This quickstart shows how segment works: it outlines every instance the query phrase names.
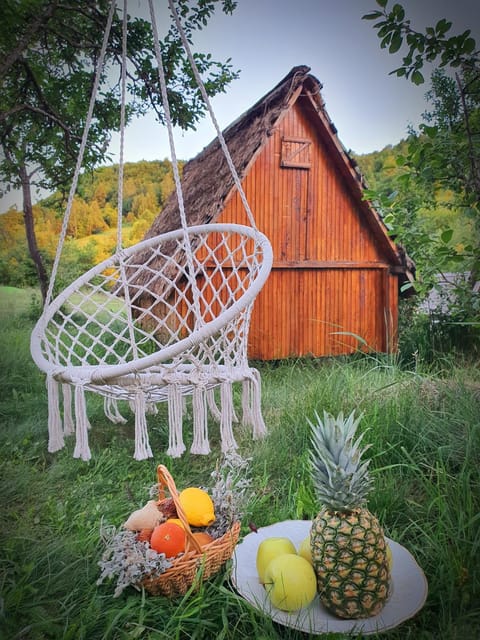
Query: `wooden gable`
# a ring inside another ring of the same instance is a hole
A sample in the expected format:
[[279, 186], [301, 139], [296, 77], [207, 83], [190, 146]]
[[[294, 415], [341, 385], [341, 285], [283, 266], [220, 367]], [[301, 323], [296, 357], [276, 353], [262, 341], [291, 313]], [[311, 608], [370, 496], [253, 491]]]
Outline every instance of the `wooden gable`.
[[[307, 105], [300, 96], [273, 129], [266, 143], [254, 160], [243, 181], [243, 187], [259, 227], [271, 240], [274, 256], [274, 266], [268, 282], [255, 304], [250, 333], [249, 353], [253, 358], [270, 359], [309, 355], [315, 356], [348, 353], [358, 348], [385, 351], [394, 349], [397, 317], [397, 278], [390, 273], [390, 261], [367, 218], [347, 172], [340, 170], [339, 163], [327, 145], [321, 123], [313, 118]], [[234, 193], [220, 216], [221, 221], [248, 223], [238, 194]]]

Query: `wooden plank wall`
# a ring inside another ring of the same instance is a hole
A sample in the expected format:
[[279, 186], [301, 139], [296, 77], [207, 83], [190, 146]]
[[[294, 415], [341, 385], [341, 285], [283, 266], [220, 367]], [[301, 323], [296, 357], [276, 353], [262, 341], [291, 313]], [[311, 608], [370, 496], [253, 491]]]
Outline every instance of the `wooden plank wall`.
[[[351, 193], [329, 154], [316, 125], [312, 123], [300, 100], [288, 112], [256, 159], [243, 184], [245, 192], [258, 226], [270, 239], [274, 254], [274, 266], [267, 284], [256, 300], [250, 329], [249, 354], [250, 358], [273, 359], [305, 355], [322, 356], [349, 353], [359, 348], [387, 351], [395, 348], [398, 311], [397, 292], [397, 278], [389, 273], [389, 265], [381, 254], [372, 233], [355, 203]], [[285, 137], [311, 140], [310, 168], [281, 167], [282, 141]], [[236, 194], [227, 204], [219, 221], [248, 224], [240, 199]]]

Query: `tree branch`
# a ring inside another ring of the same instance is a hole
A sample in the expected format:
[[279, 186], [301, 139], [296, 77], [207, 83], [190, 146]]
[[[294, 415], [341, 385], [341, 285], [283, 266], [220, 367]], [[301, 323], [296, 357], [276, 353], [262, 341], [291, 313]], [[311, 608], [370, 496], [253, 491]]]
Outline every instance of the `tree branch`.
[[39, 31], [46, 25], [53, 15], [57, 8], [57, 2], [53, 0], [47, 4], [44, 13], [39, 15], [32, 21], [17, 45], [9, 54], [0, 66], [0, 78], [4, 76], [23, 53], [24, 51], [31, 42], [35, 34]]

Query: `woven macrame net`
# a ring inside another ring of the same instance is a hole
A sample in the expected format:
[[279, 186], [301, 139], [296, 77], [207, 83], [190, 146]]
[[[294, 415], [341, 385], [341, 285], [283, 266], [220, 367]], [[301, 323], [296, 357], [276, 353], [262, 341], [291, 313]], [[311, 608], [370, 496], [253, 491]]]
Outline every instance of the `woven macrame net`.
[[[255, 439], [266, 432], [260, 408], [260, 379], [257, 371], [248, 364], [247, 351], [248, 329], [254, 298], [268, 277], [271, 261], [270, 245], [263, 235], [240, 225], [213, 224], [189, 228], [189, 234], [197, 247], [193, 255], [194, 270], [198, 274], [195, 301], [186, 270], [184, 238], [180, 230], [153, 238], [115, 255], [91, 270], [69, 287], [49, 306], [32, 333], [32, 354], [38, 366], [47, 373], [50, 398], [49, 451], [56, 451], [64, 445], [64, 435], [76, 431], [77, 445], [73, 455], [87, 460], [90, 456], [84, 391], [94, 391], [105, 397], [105, 414], [115, 422], [123, 421], [117, 400], [127, 400], [136, 417], [135, 459], [151, 456], [145, 413], [155, 411], [155, 403], [167, 401], [169, 418], [169, 456], [180, 456], [185, 450], [182, 427], [186, 396], [191, 397], [193, 404], [193, 432], [192, 453], [209, 453], [207, 409], [219, 420], [223, 451], [236, 447], [232, 426], [235, 416], [232, 395], [232, 382], [243, 382], [242, 406], [244, 423], [251, 425]], [[76, 423], [74, 430], [71, 418], [71, 391], [74, 387]], [[220, 409], [213, 393], [216, 386], [220, 388]], [[60, 383], [64, 391], [63, 404], [57, 387]], [[60, 418], [61, 403], [64, 411], [64, 425]]]

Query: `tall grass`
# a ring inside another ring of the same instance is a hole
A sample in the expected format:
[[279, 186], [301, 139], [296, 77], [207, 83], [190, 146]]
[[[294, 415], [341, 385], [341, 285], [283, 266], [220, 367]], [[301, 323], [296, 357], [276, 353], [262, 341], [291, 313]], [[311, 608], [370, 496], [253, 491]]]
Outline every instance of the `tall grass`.
[[[154, 460], [133, 461], [134, 438], [132, 418], [125, 426], [113, 426], [105, 420], [99, 398], [89, 397], [92, 459], [88, 464], [72, 458], [73, 442], [54, 455], [47, 453], [47, 405], [44, 378], [31, 362], [29, 350], [30, 321], [19, 315], [4, 319], [0, 341], [0, 421], [0, 494], [2, 498], [0, 537], [0, 637], [12, 639], [179, 639], [307, 639], [309, 635], [277, 625], [238, 596], [228, 581], [228, 570], [202, 585], [199, 591], [171, 601], [130, 589], [113, 599], [113, 585], [96, 586], [102, 549], [99, 532], [101, 521], [119, 525], [132, 510], [144, 503], [158, 463], [166, 463], [180, 486], [205, 482], [220, 455], [218, 432], [212, 424], [213, 453], [208, 457], [186, 454], [176, 461], [166, 457], [167, 439], [165, 406], [149, 422]], [[391, 639], [439, 640], [473, 640], [480, 637], [480, 371], [474, 366], [458, 366], [446, 357], [428, 370], [418, 363], [414, 372], [402, 370], [393, 357], [360, 356], [351, 358], [258, 363], [262, 375], [264, 416], [270, 433], [266, 439], [252, 444], [250, 433], [241, 426], [235, 431], [242, 456], [249, 457], [254, 490], [243, 521], [242, 535], [247, 534], [250, 520], [258, 527], [287, 519], [311, 519], [318, 509], [308, 471], [309, 431], [306, 419], [317, 412], [363, 411], [362, 427], [369, 442], [375, 486], [368, 505], [379, 516], [387, 535], [411, 551], [427, 576], [430, 591], [424, 608], [415, 616], [387, 634]], [[185, 432], [191, 434], [191, 424], [187, 418]]]

